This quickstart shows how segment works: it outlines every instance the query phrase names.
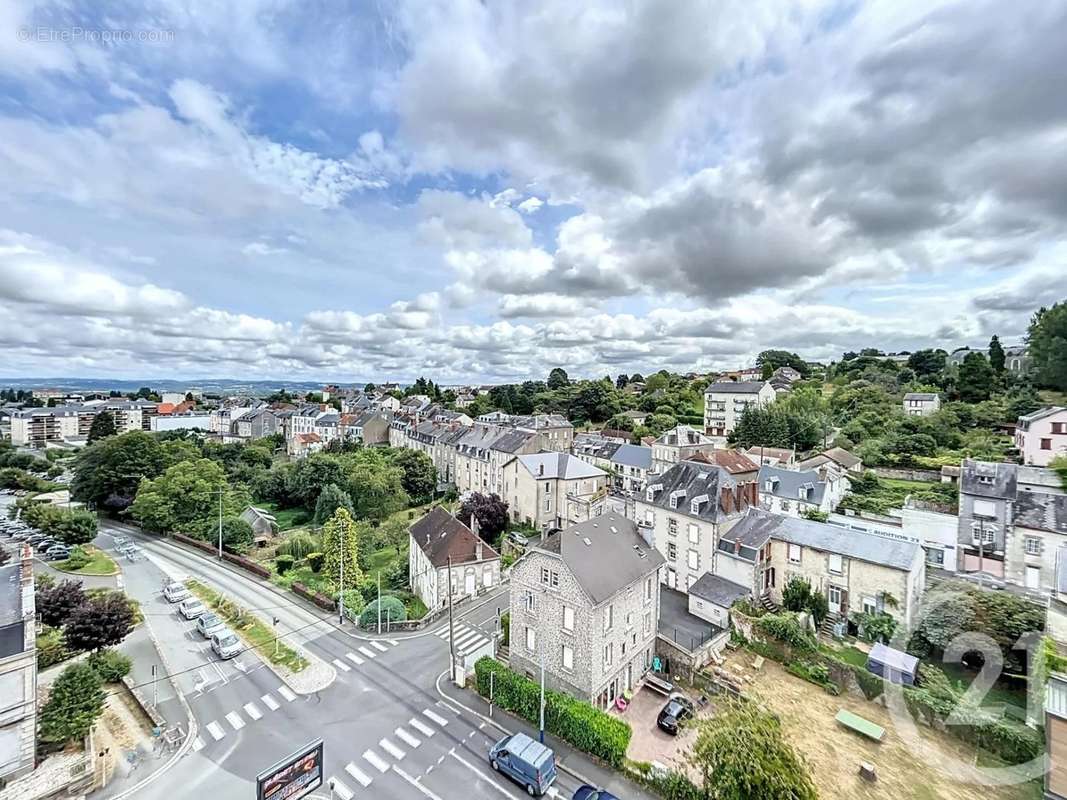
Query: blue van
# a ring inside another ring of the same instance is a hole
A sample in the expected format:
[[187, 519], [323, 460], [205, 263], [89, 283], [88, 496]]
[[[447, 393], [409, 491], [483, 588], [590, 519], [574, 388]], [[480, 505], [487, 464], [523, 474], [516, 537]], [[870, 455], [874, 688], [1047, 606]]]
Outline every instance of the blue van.
[[493, 769], [504, 774], [524, 787], [530, 796], [543, 796], [557, 777], [554, 751], [523, 733], [517, 733], [499, 740], [489, 751], [489, 761]]

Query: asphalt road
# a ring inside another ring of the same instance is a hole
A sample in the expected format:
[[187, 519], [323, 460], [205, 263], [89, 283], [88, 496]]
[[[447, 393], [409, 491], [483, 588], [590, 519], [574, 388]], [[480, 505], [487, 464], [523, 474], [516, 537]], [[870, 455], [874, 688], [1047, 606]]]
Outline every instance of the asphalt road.
[[[340, 629], [332, 615], [312, 611], [235, 570], [161, 540], [105, 524], [98, 543], [113, 550], [112, 533], [119, 533], [137, 542], [145, 557], [123, 564], [127, 590], [141, 601], [152, 631], [198, 723], [198, 733], [191, 749], [157, 779], [132, 796], [138, 798], [194, 797], [201, 792], [220, 798], [254, 798], [256, 775], [318, 737], [324, 739], [325, 785], [316, 796], [340, 798], [426, 798], [431, 799], [525, 797], [525, 791], [488, 768], [487, 750], [500, 734], [481, 719], [442, 700], [435, 684], [448, 665], [448, 619], [426, 632], [368, 637], [347, 626]], [[189, 623], [180, 618], [159, 594], [165, 578], [197, 577], [268, 619], [277, 617], [285, 641], [296, 644], [334, 668], [337, 678], [326, 688], [309, 696], [293, 693], [255, 653], [248, 652], [229, 662], [219, 662]], [[457, 643], [491, 635], [496, 629], [498, 609], [507, 608], [506, 590], [468, 607], [454, 624]], [[570, 798], [578, 782], [562, 773], [549, 796]]]

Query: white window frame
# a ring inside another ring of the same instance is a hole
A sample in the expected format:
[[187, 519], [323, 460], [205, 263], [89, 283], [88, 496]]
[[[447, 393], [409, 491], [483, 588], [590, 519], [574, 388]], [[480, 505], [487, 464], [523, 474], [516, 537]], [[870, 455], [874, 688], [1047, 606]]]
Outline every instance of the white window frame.
[[611, 666], [613, 661], [613, 643], [609, 643], [605, 645], [604, 656], [604, 660], [605, 666]]
[[1040, 537], [1032, 536], [1026, 536], [1024, 539], [1026, 555], [1036, 556], [1040, 556], [1042, 551], [1042, 542]]
[[567, 672], [573, 672], [574, 667], [573, 664], [573, 648], [567, 644], [562, 644], [561, 649], [561, 665], [563, 670]]
[[802, 560], [802, 549], [799, 544], [791, 543], [787, 543], [787, 555], [789, 563], [800, 564]]
[[700, 540], [700, 526], [694, 523], [688, 523], [687, 528], [687, 534], [689, 543], [694, 544], [699, 544]]
[[830, 553], [828, 556], [828, 570], [831, 574], [840, 575], [844, 573], [844, 559], [842, 555], [834, 553]]
[[548, 585], [550, 580], [550, 569], [546, 566], [542, 566], [540, 572], [540, 579], [542, 584]]
[[687, 549], [687, 565], [688, 569], [696, 571], [699, 570], [700, 556], [699, 551], [692, 549]]
[[552, 570], [550, 574], [549, 586], [554, 589], [559, 589], [559, 578], [560, 576], [558, 571]]
[[525, 643], [527, 651], [532, 652], [537, 652], [537, 633], [536, 628], [530, 626], [526, 626], [526, 630]]
[[867, 614], [877, 614], [878, 606], [876, 598], [868, 596], [864, 596], [862, 599], [862, 604], [863, 612]]
[[613, 628], [614, 620], [614, 608], [613, 604], [609, 604], [606, 610], [604, 630], [609, 631]]
[[[838, 586], [831, 584], [828, 587], [827, 593], [828, 601], [832, 608], [839, 609], [841, 605], [841, 601], [842, 597], [841, 593], [843, 590]], [[836, 600], [833, 598], [836, 593]]]
[[563, 608], [562, 619], [562, 630], [566, 632], [573, 632], [575, 627], [575, 612], [573, 608], [564, 604]]

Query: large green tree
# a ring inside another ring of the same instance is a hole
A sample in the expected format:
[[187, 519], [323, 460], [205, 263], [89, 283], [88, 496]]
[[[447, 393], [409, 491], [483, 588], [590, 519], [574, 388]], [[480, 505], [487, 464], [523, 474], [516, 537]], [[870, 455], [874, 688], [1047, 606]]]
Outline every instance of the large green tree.
[[725, 700], [712, 717], [700, 723], [698, 733], [689, 758], [691, 763], [700, 773], [704, 792], [709, 800], [817, 800], [818, 795], [807, 766], [783, 735], [779, 719], [754, 701], [746, 702]]
[[341, 572], [343, 563], [344, 586], [349, 588], [357, 586], [363, 576], [359, 563], [358, 551], [360, 538], [356, 523], [348, 510], [342, 507], [337, 509], [324, 525], [322, 535], [324, 559], [322, 571], [335, 587], [341, 587]]
[[555, 367], [550, 372], [547, 381], [548, 388], [554, 390], [564, 388], [570, 383], [568, 375], [566, 371], [559, 367]]
[[105, 699], [101, 678], [90, 664], [82, 662], [67, 667], [53, 683], [48, 701], [42, 710], [39, 721], [39, 734], [43, 741], [57, 743], [84, 738], [102, 712]]
[[74, 497], [94, 506], [118, 511], [127, 508], [132, 502], [142, 478], [156, 478], [166, 466], [165, 455], [160, 443], [153, 435], [142, 431], [133, 431], [104, 439], [86, 447], [76, 458], [71, 488]]
[[946, 367], [947, 355], [945, 351], [940, 349], [926, 349], [911, 353], [906, 364], [915, 374], [918, 379], [922, 379], [940, 375]]
[[109, 411], [104, 410], [98, 413], [94, 418], [91, 424], [87, 439], [89, 443], [93, 443], [97, 441], [117, 434], [118, 433], [113, 414]]
[[988, 353], [989, 362], [994, 372], [998, 375], [1002, 374], [1005, 370], [1005, 353], [1003, 348], [997, 335], [993, 335], [989, 344]]
[[289, 492], [295, 501], [312, 511], [320, 493], [326, 485], [345, 486], [348, 481], [344, 464], [339, 457], [318, 452], [299, 462], [289, 476]]
[[993, 386], [995, 377], [993, 369], [985, 355], [976, 351], [967, 354], [960, 366], [958, 375], [957, 388], [961, 400], [970, 403], [977, 403], [989, 399]]
[[348, 490], [352, 500], [352, 505], [358, 518], [374, 521], [382, 521], [391, 514], [408, 506], [411, 500], [403, 487], [402, 479], [403, 471], [399, 468], [391, 465], [362, 461], [353, 467], [349, 476]]
[[210, 519], [219, 515], [219, 492], [222, 491], [222, 513], [223, 517], [238, 515], [247, 504], [247, 497], [229, 487], [223, 468], [212, 460], [202, 458], [192, 461], [184, 461], [170, 467], [159, 477], [143, 482], [130, 509], [132, 516], [147, 529], [160, 532], [183, 531], [197, 535], [208, 529]]
[[1041, 308], [1033, 316], [1030, 323], [1027, 336], [1028, 349], [1035, 377], [1039, 385], [1062, 391], [1067, 391], [1067, 300], [1056, 304], [1049, 308]]
[[771, 373], [780, 367], [788, 366], [799, 371], [803, 377], [809, 373], [809, 365], [798, 354], [784, 350], [769, 349], [763, 351], [757, 356], [756, 365], [762, 369], [770, 365]]
[[315, 505], [314, 524], [321, 526], [334, 515], [338, 508], [345, 508], [349, 513], [354, 515], [351, 499], [346, 491], [339, 486], [332, 484], [327, 484], [320, 493]]
[[401, 481], [404, 489], [413, 501], [425, 501], [432, 498], [437, 486], [437, 472], [432, 459], [424, 452], [408, 448], [401, 448], [391, 452], [391, 463], [402, 470]]

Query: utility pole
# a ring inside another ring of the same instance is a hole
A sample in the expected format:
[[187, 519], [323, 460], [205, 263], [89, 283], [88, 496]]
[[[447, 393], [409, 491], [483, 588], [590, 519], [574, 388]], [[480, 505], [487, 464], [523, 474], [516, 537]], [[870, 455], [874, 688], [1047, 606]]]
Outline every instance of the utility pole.
[[345, 560], [344, 531], [345, 526], [342, 524], [338, 525], [340, 539], [339, 543], [340, 553], [340, 571], [339, 580], [340, 588], [338, 602], [339, 625], [343, 625], [344, 613], [344, 600], [343, 596], [344, 586], [344, 564]]
[[539, 640], [540, 672], [540, 691], [539, 714], [539, 740], [542, 745], [544, 743], [545, 723], [545, 671], [543, 642]]
[[979, 517], [979, 583], [980, 587], [984, 589], [984, 521]]
[[377, 576], [377, 634], [381, 634], [382, 617], [381, 594], [381, 573], [378, 569]]
[[219, 559], [221, 560], [223, 556], [223, 490], [219, 489], [219, 523], [218, 532], [219, 536], [218, 549]]
[[454, 628], [452, 593], [452, 571], [451, 556], [448, 556], [447, 561], [448, 608], [449, 618], [449, 637], [450, 659], [450, 678], [455, 683], [455, 661]]

